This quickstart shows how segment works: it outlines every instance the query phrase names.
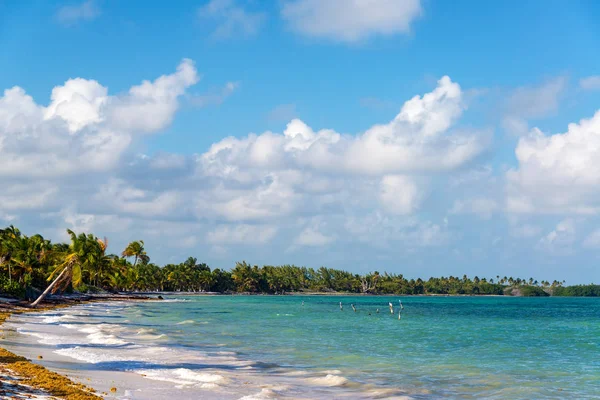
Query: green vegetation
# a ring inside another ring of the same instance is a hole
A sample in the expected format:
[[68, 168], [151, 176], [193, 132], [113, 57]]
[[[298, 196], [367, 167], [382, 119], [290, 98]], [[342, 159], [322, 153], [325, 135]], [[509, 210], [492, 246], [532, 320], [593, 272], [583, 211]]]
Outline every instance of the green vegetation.
[[69, 229], [70, 243], [52, 243], [40, 235], [26, 236], [13, 226], [0, 230], [0, 291], [4, 296], [23, 297], [27, 288], [45, 290], [40, 300], [50, 293], [69, 291], [75, 289], [84, 292], [95, 293], [102, 290], [111, 291], [201, 291], [227, 293], [260, 293], [279, 294], [293, 292], [336, 292], [374, 294], [433, 295], [502, 295], [545, 296], [549, 294], [563, 296], [600, 296], [600, 285], [562, 287], [564, 282], [553, 282], [498, 276], [492, 278], [446, 277], [410, 280], [399, 274], [373, 272], [363, 275], [323, 267], [316, 269], [290, 265], [261, 267], [243, 262], [237, 263], [232, 270], [213, 269], [191, 257], [179, 264], [169, 264], [162, 267], [152, 263], [142, 240], [131, 242], [119, 255], [107, 253], [108, 242], [91, 234], [77, 234]]
[[553, 291], [552, 296], [569, 296], [592, 297], [596, 297], [600, 296], [600, 285], [592, 285], [579, 285], [564, 287], [558, 287]]

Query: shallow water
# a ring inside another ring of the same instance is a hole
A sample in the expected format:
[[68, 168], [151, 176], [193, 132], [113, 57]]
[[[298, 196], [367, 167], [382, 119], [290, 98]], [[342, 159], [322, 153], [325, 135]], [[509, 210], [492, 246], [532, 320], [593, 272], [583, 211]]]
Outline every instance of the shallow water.
[[[40, 314], [28, 314], [12, 317], [5, 328], [14, 331], [3, 344], [9, 349], [34, 358], [37, 353], [44, 354], [43, 364], [71, 375], [102, 390], [118, 384], [117, 398], [145, 399], [186, 398], [426, 398], [496, 398], [500, 399], [561, 398], [595, 398], [600, 392], [600, 299], [566, 298], [282, 296], [191, 296], [172, 298], [162, 302], [89, 304]], [[401, 319], [389, 311], [388, 302], [392, 302], [396, 313], [400, 298], [404, 306]], [[350, 303], [356, 304], [357, 312], [352, 311]], [[339, 301], [345, 305], [340, 312]]]

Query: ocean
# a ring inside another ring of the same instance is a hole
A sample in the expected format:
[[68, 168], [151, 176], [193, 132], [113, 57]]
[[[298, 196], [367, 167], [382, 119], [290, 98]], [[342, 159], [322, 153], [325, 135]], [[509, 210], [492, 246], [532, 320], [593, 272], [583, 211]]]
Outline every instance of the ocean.
[[[129, 399], [262, 399], [279, 398], [302, 399], [431, 399], [444, 398], [467, 399], [573, 399], [600, 398], [600, 298], [586, 298], [311, 296], [166, 296], [165, 301], [92, 303], [47, 312], [15, 315], [3, 326], [5, 338], [1, 346], [109, 394], [106, 398]], [[404, 307], [398, 320], [399, 299]], [[391, 301], [394, 314], [388, 308]]]

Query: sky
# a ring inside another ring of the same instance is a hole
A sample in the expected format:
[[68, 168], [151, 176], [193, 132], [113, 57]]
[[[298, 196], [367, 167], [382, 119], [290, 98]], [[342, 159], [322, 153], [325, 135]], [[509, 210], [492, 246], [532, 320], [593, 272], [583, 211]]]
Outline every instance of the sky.
[[410, 278], [437, 276], [506, 276], [565, 281], [569, 284], [600, 282], [600, 52], [600, 3], [592, 0], [501, 1], [381, 0], [183, 0], [178, 2], [97, 0], [27, 1], [0, 0], [0, 225], [16, 225], [26, 234], [41, 233], [54, 241], [67, 241], [66, 228], [108, 238], [110, 252], [119, 253], [129, 241], [143, 239], [153, 263], [178, 263], [191, 255], [215, 268], [229, 269], [241, 260], [260, 265], [296, 264], [315, 268], [324, 266], [362, 273], [372, 271], [401, 273]]

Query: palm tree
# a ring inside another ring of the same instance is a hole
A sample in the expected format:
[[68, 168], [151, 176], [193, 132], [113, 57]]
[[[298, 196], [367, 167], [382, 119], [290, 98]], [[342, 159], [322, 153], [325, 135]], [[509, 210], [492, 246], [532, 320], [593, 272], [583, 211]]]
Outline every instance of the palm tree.
[[134, 241], [128, 244], [128, 245], [122, 253], [122, 257], [135, 257], [133, 265], [135, 268], [139, 259], [142, 263], [147, 264], [150, 259], [146, 252], [144, 248], [144, 242], [141, 240], [137, 241]]
[[6, 265], [8, 268], [8, 274], [9, 282], [12, 282], [12, 268], [11, 257], [15, 250], [16, 242], [20, 239], [21, 235], [21, 231], [12, 225], [8, 227], [0, 230], [0, 266]]
[[31, 305], [34, 309], [50, 292], [54, 293], [59, 290], [63, 290], [71, 284], [76, 287], [82, 283], [82, 270], [90, 265], [94, 258], [93, 251], [98, 242], [94, 241], [90, 242], [89, 238], [83, 233], [78, 236], [69, 228], [67, 231], [71, 239], [71, 243], [61, 258], [61, 262], [56, 265], [47, 280], [52, 282], [46, 289]]

